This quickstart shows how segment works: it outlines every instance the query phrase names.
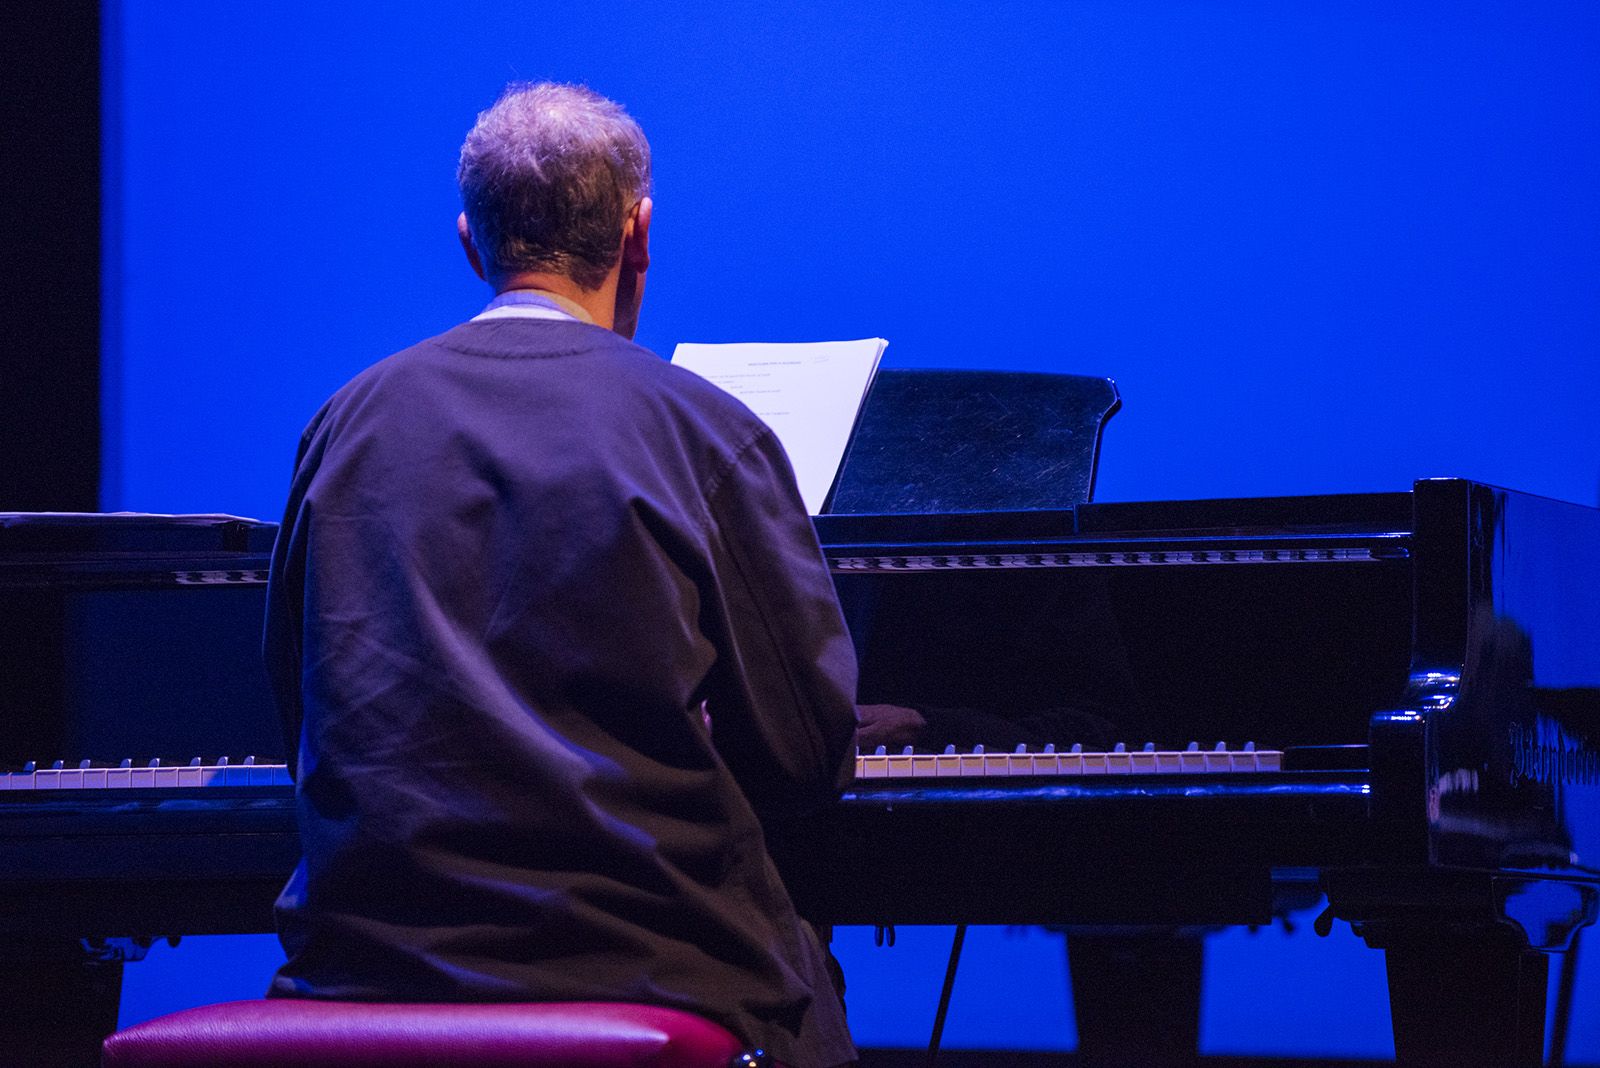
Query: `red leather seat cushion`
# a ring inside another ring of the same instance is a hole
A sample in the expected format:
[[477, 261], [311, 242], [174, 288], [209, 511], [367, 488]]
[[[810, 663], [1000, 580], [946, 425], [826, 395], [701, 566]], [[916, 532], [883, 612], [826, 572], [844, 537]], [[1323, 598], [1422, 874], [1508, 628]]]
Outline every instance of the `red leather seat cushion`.
[[111, 1068], [212, 1068], [221, 1064], [243, 1068], [290, 1065], [308, 1068], [402, 1068], [406, 1066], [499, 1068], [726, 1068], [742, 1047], [725, 1029], [696, 1015], [657, 1006], [613, 1003], [414, 1004], [273, 999], [202, 1006], [145, 1022], [109, 1036], [103, 1046], [103, 1065]]

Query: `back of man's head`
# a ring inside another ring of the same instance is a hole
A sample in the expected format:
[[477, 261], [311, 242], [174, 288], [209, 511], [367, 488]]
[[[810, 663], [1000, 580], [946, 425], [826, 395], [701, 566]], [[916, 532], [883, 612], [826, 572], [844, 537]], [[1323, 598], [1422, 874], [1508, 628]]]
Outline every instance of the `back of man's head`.
[[580, 86], [543, 83], [511, 85], [493, 106], [481, 113], [461, 148], [458, 177], [467, 222], [486, 275], [492, 279], [526, 271], [558, 274], [591, 291], [600, 287], [618, 260], [624, 223], [633, 205], [650, 192], [650, 149], [638, 124], [617, 104]]

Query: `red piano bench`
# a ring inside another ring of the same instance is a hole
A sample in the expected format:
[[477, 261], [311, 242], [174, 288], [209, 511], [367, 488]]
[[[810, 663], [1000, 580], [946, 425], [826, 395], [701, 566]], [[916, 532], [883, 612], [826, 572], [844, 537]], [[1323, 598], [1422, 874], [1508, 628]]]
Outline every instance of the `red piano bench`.
[[730, 1032], [698, 1015], [659, 1006], [616, 1003], [367, 1003], [285, 998], [223, 1003], [190, 1009], [141, 1023], [109, 1036], [103, 1043], [103, 1068], [288, 1068], [681, 1068], [781, 1068], [758, 1052], [747, 1052]]

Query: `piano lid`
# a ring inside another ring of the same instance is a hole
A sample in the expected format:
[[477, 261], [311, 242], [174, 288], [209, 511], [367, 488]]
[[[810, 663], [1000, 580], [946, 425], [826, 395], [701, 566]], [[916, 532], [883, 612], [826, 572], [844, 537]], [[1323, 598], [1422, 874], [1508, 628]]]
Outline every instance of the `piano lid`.
[[1068, 374], [922, 369], [878, 372], [826, 512], [837, 514], [920, 514], [1065, 509], [1084, 503], [1092, 496], [1103, 425], [1122, 403], [1112, 379]]

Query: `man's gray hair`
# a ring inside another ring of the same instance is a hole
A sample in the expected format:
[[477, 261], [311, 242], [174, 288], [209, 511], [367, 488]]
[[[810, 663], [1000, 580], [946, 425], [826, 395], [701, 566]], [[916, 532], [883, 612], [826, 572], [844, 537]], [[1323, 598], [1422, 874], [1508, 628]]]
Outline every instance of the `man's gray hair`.
[[650, 189], [650, 149], [641, 129], [621, 106], [581, 86], [550, 83], [510, 85], [496, 103], [480, 114], [462, 146], [457, 177], [473, 242], [489, 277], [528, 270], [559, 274], [590, 290], [598, 288], [618, 261], [623, 225], [630, 210]]

